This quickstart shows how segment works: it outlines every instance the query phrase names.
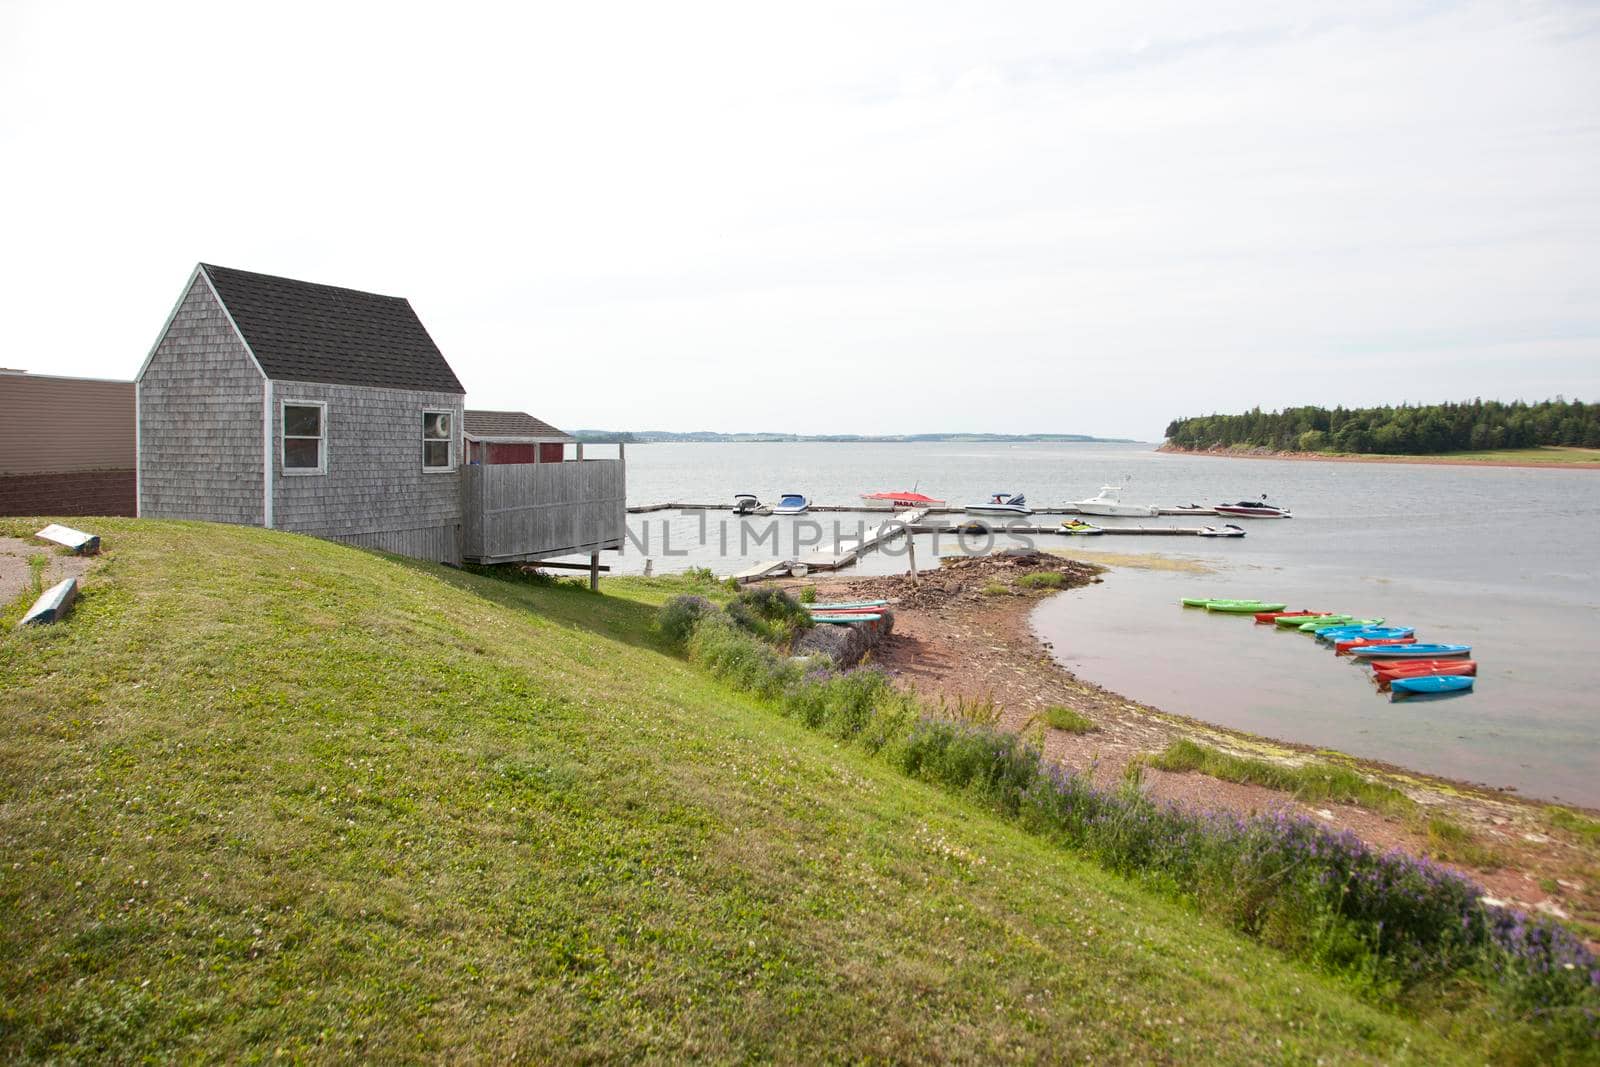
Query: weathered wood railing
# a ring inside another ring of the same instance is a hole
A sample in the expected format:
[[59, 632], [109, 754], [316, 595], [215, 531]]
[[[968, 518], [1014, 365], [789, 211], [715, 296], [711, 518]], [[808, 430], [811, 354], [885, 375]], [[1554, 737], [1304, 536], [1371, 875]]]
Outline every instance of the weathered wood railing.
[[463, 559], [474, 562], [505, 562], [573, 554], [587, 554], [622, 547], [626, 521], [624, 460], [619, 459], [585, 459], [554, 463], [470, 465], [463, 468]]

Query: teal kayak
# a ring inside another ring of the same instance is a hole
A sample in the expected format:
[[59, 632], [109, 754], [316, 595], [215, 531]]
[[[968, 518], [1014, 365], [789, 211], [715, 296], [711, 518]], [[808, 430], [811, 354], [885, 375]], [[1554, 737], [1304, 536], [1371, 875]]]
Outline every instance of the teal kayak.
[[810, 618], [815, 623], [820, 623], [838, 625], [848, 625], [865, 622], [877, 622], [883, 617], [879, 614], [861, 613], [833, 614], [814, 614]]
[[806, 609], [812, 613], [867, 608], [881, 608], [887, 606], [888, 600], [865, 600], [865, 601], [830, 603], [821, 603], [805, 604]]
[[1468, 691], [1473, 688], [1474, 681], [1472, 677], [1460, 675], [1442, 675], [1438, 676], [1403, 677], [1393, 679], [1390, 683], [1391, 692], [1415, 694], [1429, 694]]

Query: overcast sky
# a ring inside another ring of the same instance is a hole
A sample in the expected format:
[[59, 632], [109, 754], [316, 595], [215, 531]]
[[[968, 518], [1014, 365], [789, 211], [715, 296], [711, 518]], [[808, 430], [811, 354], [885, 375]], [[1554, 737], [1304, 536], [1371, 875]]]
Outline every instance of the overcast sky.
[[1566, 3], [1166, 3], [650, 4], [22, 3], [0, 0], [1, 365], [65, 374], [132, 377], [197, 260], [409, 297], [479, 407], [524, 408], [565, 428], [1074, 432], [1156, 439], [1171, 416], [1290, 404], [1565, 395], [1600, 401], [1600, 7]]

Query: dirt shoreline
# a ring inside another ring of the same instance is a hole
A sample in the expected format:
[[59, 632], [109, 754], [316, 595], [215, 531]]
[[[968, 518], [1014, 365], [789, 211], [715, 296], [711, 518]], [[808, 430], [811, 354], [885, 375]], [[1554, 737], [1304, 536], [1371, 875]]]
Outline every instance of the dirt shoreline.
[[[1374, 847], [1432, 855], [1477, 881], [1493, 898], [1576, 922], [1592, 943], [1600, 932], [1600, 845], [1549, 824], [1549, 805], [1481, 784], [1455, 781], [1392, 765], [1233, 730], [1136, 702], [1075, 676], [1059, 664], [1031, 626], [1032, 610], [1055, 590], [1026, 587], [1015, 579], [1042, 569], [1062, 572], [1064, 588], [1099, 581], [1065, 551], [1050, 556], [965, 558], [925, 576], [914, 590], [904, 576], [820, 577], [793, 583], [815, 586], [819, 599], [881, 597], [892, 600], [896, 629], [873, 653], [873, 660], [900, 684], [936, 701], [994, 704], [1000, 727], [1041, 737], [1045, 757], [1092, 776], [1099, 785], [1116, 786], [1137, 758], [1158, 753], [1173, 741], [1187, 739], [1239, 755], [1289, 764], [1323, 762], [1349, 766], [1406, 794], [1419, 808], [1415, 816], [1392, 815], [1349, 804], [1307, 804], [1280, 790], [1222, 780], [1196, 772], [1174, 774], [1145, 767], [1141, 785], [1150, 796], [1195, 808], [1239, 812], [1294, 811], [1357, 834]], [[1438, 814], [1470, 832], [1472, 847], [1487, 858], [1466, 862], [1458, 842], [1447, 858], [1429, 840], [1425, 817]], [[1051, 705], [1063, 705], [1090, 717], [1097, 729], [1083, 734], [1041, 727], [1038, 716]]]
[[1171, 447], [1164, 445], [1154, 451], [1165, 455], [1288, 461], [1295, 462], [1330, 462], [1433, 465], [1530, 469], [1579, 470], [1600, 470], [1600, 462], [1573, 462], [1569, 461], [1525, 462], [1506, 460], [1452, 458], [1446, 455], [1436, 457], [1424, 456], [1387, 456], [1376, 454], [1357, 455], [1286, 451], [1247, 451], [1226, 449], [1208, 450], [1194, 450]]

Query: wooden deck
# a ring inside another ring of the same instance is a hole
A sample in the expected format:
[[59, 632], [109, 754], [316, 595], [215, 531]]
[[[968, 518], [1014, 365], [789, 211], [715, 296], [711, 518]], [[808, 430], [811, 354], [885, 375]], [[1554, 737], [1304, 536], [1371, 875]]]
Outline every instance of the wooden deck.
[[567, 462], [472, 465], [463, 468], [463, 508], [462, 557], [476, 563], [526, 562], [546, 558], [621, 549], [626, 533], [625, 460], [619, 459], [581, 459]]

